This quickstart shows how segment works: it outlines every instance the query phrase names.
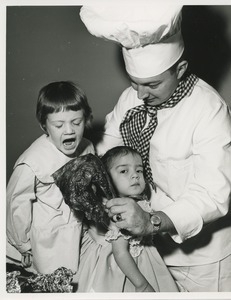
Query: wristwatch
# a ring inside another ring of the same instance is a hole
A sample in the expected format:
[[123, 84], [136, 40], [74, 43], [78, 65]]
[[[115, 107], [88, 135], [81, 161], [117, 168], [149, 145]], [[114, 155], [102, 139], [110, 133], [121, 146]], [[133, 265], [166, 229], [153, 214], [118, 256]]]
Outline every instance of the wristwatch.
[[159, 215], [158, 215], [154, 213], [154, 214], [151, 215], [150, 220], [150, 221], [153, 226], [153, 233], [158, 233], [159, 230], [161, 225], [161, 221], [162, 221]]

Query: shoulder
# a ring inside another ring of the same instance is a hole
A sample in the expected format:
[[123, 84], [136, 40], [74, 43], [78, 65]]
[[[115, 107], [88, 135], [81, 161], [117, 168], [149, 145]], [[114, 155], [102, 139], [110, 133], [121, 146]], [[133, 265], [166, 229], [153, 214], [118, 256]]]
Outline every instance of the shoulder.
[[179, 103], [179, 107], [175, 107], [182, 113], [193, 117], [193, 119], [198, 120], [207, 116], [208, 117], [214, 115], [222, 115], [226, 118], [230, 118], [228, 106], [225, 101], [217, 91], [210, 85], [201, 79], [200, 78], [194, 87], [192, 92], [189, 96], [185, 98]]
[[114, 108], [113, 112], [118, 119], [122, 118], [128, 110], [132, 108], [142, 104], [141, 100], [137, 98], [137, 93], [132, 87], [128, 87], [128, 88], [124, 90], [119, 99], [115, 107]]
[[17, 165], [24, 162], [25, 161], [33, 159], [33, 160], [36, 159], [37, 156], [41, 156], [46, 150], [48, 146], [45, 135], [42, 135], [33, 142], [19, 157], [15, 164], [16, 165]]
[[[54, 172], [68, 162], [70, 159], [56, 148], [47, 138], [46, 135], [43, 135], [37, 139], [31, 145], [18, 159], [15, 164], [15, 167], [24, 164], [28, 165], [31, 169], [37, 178], [42, 182], [50, 183], [53, 182], [53, 178], [51, 176]], [[77, 149], [77, 156], [82, 155], [89, 153], [95, 153], [93, 145], [88, 139], [84, 138], [83, 137]]]
[[122, 93], [118, 101], [118, 103], [121, 103], [126, 104], [131, 107], [136, 106], [141, 104], [141, 102], [138, 98], [137, 96], [137, 92], [130, 86], [131, 87], [126, 88]]
[[194, 119], [197, 123], [198, 129], [195, 133], [203, 134], [203, 132], [213, 131], [214, 134], [218, 132], [224, 132], [222, 133], [230, 135], [231, 117], [230, 111], [228, 105], [218, 92], [210, 85], [203, 80], [199, 79], [198, 83], [196, 85], [192, 94], [191, 100], [190, 106], [188, 108], [188, 112], [190, 108], [190, 112]]
[[200, 78], [195, 86], [193, 93], [193, 95], [201, 105], [203, 104], [206, 106], [210, 106], [211, 108], [215, 106], [224, 106], [226, 107], [227, 105], [225, 101], [217, 91], [210, 85], [201, 79]]
[[83, 137], [77, 149], [77, 156], [84, 155], [89, 153], [93, 153], [94, 155], [95, 151], [95, 150], [92, 142], [86, 138]]
[[54, 182], [50, 176], [56, 170], [69, 161], [69, 158], [61, 152], [48, 140], [46, 135], [42, 135], [32, 143], [30, 147], [25, 151], [23, 153], [18, 159], [15, 164], [14, 168], [18, 167], [17, 166], [25, 164], [30, 168], [38, 179], [42, 182], [46, 183]]

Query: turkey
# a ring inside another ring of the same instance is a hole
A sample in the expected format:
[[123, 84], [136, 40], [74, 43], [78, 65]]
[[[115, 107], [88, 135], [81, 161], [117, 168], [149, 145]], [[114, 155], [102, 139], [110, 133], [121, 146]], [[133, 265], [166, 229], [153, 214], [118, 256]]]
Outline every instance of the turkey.
[[90, 153], [71, 160], [52, 175], [56, 184], [62, 193], [66, 204], [75, 211], [80, 211], [84, 212], [86, 218], [90, 221], [95, 221], [96, 223], [109, 224], [109, 218], [105, 210], [103, 202], [103, 197], [109, 199], [115, 198], [116, 194], [113, 187], [109, 176], [104, 166], [99, 157]]

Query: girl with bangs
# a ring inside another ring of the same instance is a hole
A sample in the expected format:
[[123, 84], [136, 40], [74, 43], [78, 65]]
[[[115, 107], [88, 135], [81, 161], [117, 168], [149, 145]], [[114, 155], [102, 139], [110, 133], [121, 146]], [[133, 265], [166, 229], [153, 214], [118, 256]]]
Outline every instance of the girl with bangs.
[[69, 206], [65, 204], [63, 197], [52, 176], [53, 173], [73, 158], [90, 153], [94, 153], [94, 148], [91, 142], [83, 137], [84, 129], [91, 124], [92, 113], [85, 94], [78, 86], [68, 81], [50, 83], [40, 90], [37, 103], [36, 117], [44, 134], [34, 141], [31, 145], [17, 160], [7, 187], [7, 262], [18, 264], [33, 272], [46, 274], [51, 273], [61, 266], [71, 269], [73, 273], [77, 271], [79, 256], [79, 244], [82, 227], [82, 217], [74, 215]]

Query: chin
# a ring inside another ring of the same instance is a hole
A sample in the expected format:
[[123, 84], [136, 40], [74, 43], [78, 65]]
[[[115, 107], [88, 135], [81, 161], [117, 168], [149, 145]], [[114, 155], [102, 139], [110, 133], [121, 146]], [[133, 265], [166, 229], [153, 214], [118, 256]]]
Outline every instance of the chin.
[[61, 151], [63, 154], [69, 157], [75, 157], [76, 155], [75, 156], [76, 152], [76, 149], [72, 150], [69, 151], [65, 150]]
[[137, 195], [141, 194], [143, 190], [142, 191], [139, 187], [139, 189], [134, 189], [130, 190], [130, 194], [128, 195]]

